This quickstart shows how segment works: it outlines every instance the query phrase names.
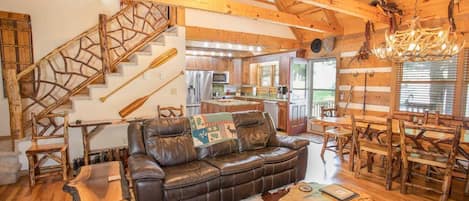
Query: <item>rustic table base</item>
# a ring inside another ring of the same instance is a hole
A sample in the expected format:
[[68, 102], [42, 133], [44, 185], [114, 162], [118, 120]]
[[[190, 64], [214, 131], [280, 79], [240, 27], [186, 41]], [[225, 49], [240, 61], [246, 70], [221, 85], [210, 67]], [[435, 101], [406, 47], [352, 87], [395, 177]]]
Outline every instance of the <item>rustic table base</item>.
[[103, 163], [85, 166], [80, 169], [78, 176], [64, 185], [63, 190], [71, 194], [74, 201], [117, 201], [130, 200], [130, 196], [127, 182], [123, 166], [120, 162], [106, 162], [108, 163]]

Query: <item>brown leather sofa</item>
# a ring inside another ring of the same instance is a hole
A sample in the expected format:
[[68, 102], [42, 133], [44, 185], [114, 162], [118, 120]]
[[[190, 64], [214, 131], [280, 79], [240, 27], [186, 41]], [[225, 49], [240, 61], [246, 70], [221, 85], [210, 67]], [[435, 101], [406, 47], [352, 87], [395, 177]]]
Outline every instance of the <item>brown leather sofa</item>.
[[193, 144], [189, 122], [188, 118], [162, 119], [149, 120], [142, 124], [134, 123], [128, 126], [128, 135], [130, 156], [128, 161], [130, 174], [133, 183], [135, 195], [138, 201], [182, 200], [225, 201], [238, 200], [304, 179], [307, 165], [307, 149], [308, 141], [286, 136], [277, 136], [271, 118], [267, 113], [257, 112], [242, 112], [233, 114], [238, 136], [238, 140], [232, 140], [202, 148], [195, 148]]

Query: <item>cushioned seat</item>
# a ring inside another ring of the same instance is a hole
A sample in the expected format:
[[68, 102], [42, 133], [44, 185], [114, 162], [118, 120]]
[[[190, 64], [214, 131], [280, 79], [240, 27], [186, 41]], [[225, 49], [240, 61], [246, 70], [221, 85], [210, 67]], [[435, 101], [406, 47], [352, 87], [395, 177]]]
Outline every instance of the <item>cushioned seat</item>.
[[192, 162], [175, 166], [171, 166], [163, 168], [166, 175], [165, 178], [164, 185], [165, 189], [169, 189], [180, 188], [205, 182], [220, 176], [219, 170], [203, 161], [194, 161]]
[[253, 152], [263, 158], [265, 164], [279, 163], [280, 162], [286, 161], [293, 158], [297, 156], [297, 152], [288, 148], [282, 147], [266, 147], [266, 148], [254, 151]]
[[221, 175], [227, 175], [239, 173], [248, 171], [253, 169], [258, 168], [263, 166], [263, 159], [260, 157], [255, 155], [251, 155], [247, 153], [235, 153], [228, 155], [220, 156], [206, 159], [206, 161], [219, 169]]

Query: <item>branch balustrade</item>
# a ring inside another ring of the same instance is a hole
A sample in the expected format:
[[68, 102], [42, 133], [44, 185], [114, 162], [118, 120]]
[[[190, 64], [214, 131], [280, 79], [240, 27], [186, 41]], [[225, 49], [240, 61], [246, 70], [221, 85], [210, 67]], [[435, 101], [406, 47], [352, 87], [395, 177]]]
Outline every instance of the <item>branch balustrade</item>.
[[[170, 7], [142, 1], [132, 3], [111, 17], [100, 15], [99, 24], [86, 31], [54, 50], [34, 64], [28, 67], [23, 71], [17, 74], [16, 80], [20, 80], [24, 76], [30, 73], [34, 74], [34, 93], [30, 96], [22, 97], [22, 114], [14, 114], [22, 117], [12, 117], [16, 119], [21, 118], [23, 128], [30, 126], [30, 115], [33, 111], [39, 118], [48, 114], [69, 101], [70, 97], [74, 96], [91, 84], [99, 80], [104, 80], [105, 73], [110, 72], [115, 72], [117, 66], [120, 62], [127, 61], [129, 56], [157, 37], [161, 33], [167, 29], [170, 24], [169, 13]], [[17, 132], [15, 137], [20, 138], [24, 137], [24, 132]], [[19, 84], [17, 82], [8, 84]], [[19, 91], [15, 95], [19, 96]]]

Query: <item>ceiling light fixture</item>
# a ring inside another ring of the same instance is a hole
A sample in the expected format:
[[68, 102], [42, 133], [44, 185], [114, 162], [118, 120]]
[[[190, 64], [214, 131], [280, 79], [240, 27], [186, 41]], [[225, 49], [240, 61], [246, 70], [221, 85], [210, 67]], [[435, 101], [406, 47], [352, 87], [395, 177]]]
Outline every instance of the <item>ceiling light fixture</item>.
[[410, 24], [410, 28], [406, 30], [398, 31], [390, 35], [386, 30], [385, 37], [385, 42], [374, 48], [372, 51], [376, 56], [382, 59], [387, 59], [395, 62], [416, 61], [432, 61], [448, 59], [459, 53], [459, 51], [465, 46], [465, 40], [458, 36], [458, 35], [455, 31], [445, 30], [441, 27], [433, 28], [422, 28], [419, 18], [417, 15], [417, 0], [415, 1], [415, 14]]

